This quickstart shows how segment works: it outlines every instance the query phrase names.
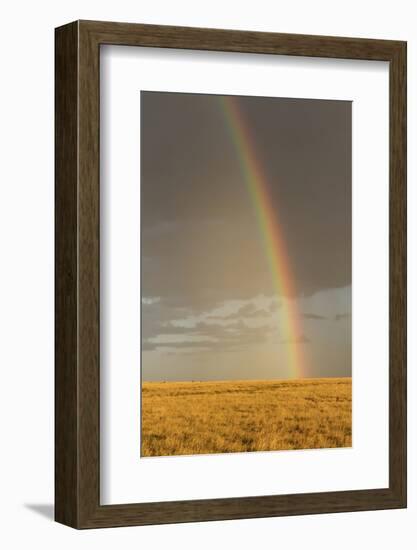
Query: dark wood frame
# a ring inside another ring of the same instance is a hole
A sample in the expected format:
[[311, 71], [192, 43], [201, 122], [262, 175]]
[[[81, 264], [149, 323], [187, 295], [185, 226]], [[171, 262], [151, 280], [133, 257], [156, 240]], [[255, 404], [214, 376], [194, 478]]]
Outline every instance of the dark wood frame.
[[[56, 29], [56, 166], [56, 265], [55, 476], [55, 521], [77, 528], [89, 528], [279, 516], [382, 509], [406, 507], [406, 42], [191, 28], [103, 22], [77, 21]], [[389, 65], [390, 91], [390, 167], [389, 322], [389, 488], [379, 489], [303, 494], [115, 505], [100, 505], [99, 494], [99, 225], [99, 53], [101, 44], [111, 44], [189, 49], [388, 61]]]

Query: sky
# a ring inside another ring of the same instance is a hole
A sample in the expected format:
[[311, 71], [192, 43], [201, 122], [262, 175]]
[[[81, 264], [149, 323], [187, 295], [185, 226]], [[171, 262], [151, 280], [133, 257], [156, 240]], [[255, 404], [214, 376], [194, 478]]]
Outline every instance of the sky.
[[[269, 206], [280, 227], [280, 237], [286, 248], [292, 287], [278, 286], [271, 268], [256, 206], [245, 179], [245, 169], [233, 139], [233, 125], [225, 114], [221, 97], [215, 95], [141, 92], [141, 362], [142, 380], [188, 380], [277, 379], [309, 377], [351, 376], [351, 102], [302, 99], [239, 97], [233, 99], [246, 129], [246, 144], [262, 173]], [[289, 336], [285, 329], [288, 311], [297, 311], [299, 333]], [[290, 365], [289, 352], [296, 349], [302, 360], [298, 366]]]

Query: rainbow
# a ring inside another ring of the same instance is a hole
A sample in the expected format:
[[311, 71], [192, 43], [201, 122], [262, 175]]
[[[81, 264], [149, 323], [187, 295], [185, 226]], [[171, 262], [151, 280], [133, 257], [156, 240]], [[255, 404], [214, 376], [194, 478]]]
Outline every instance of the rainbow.
[[229, 96], [218, 96], [227, 125], [254, 209], [259, 226], [276, 294], [282, 298], [281, 315], [281, 333], [287, 345], [288, 365], [288, 376], [300, 378], [307, 376], [306, 364], [302, 350], [303, 333], [300, 316], [294, 299], [295, 293], [295, 286], [288, 254], [286, 249], [283, 230], [279, 223], [276, 208], [272, 206], [268, 191], [268, 182], [261, 165], [256, 156], [256, 148], [245, 120], [236, 98]]

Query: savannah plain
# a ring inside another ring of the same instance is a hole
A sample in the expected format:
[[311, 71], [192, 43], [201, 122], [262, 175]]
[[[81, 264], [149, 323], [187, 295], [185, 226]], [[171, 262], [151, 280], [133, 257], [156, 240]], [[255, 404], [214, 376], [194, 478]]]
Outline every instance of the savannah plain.
[[314, 378], [295, 380], [180, 382], [142, 382], [142, 442], [141, 455], [145, 457], [279, 450], [348, 447], [352, 445], [351, 378]]

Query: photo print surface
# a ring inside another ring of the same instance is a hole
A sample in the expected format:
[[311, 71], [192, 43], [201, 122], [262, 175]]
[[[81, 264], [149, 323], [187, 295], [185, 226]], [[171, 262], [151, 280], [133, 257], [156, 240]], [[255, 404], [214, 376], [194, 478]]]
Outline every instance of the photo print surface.
[[141, 457], [348, 447], [352, 445], [351, 238], [351, 102], [323, 100], [193, 94], [142, 91], [141, 98]]

